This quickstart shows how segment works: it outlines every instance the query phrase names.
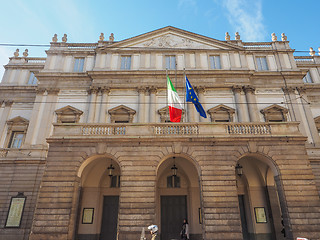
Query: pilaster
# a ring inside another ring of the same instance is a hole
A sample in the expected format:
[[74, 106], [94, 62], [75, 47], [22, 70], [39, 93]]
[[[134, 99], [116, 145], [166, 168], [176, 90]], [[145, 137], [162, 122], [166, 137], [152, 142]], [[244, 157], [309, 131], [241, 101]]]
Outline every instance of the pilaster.
[[149, 122], [154, 123], [156, 122], [156, 100], [157, 88], [153, 87], [152, 86], [149, 90], [150, 95], [149, 112]]
[[138, 91], [138, 96], [139, 94], [138, 99], [139, 97], [138, 102], [138, 119], [139, 123], [144, 123], [145, 121], [145, 98], [146, 88], [144, 87], [140, 87], [136, 90]]
[[249, 112], [250, 121], [253, 122], [260, 122], [259, 119], [260, 119], [258, 113], [259, 115], [258, 107], [257, 109], [257, 104], [255, 94], [255, 88], [252, 88], [254, 87], [247, 85], [249, 86], [244, 86], [243, 88], [246, 95], [247, 103], [248, 108]]

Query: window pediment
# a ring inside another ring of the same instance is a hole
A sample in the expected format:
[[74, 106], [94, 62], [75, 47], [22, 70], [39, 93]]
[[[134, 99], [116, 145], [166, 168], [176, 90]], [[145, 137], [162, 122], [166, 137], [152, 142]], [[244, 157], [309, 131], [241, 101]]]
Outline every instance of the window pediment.
[[[167, 106], [165, 107], [164, 107], [158, 110], [158, 114], [160, 115], [160, 122], [163, 122], [170, 121], [169, 111], [169, 107]], [[184, 114], [185, 112], [183, 108], [182, 111], [181, 122], [183, 122]]]
[[234, 115], [235, 111], [236, 110], [232, 108], [222, 104], [219, 105], [212, 108], [211, 108], [207, 111], [211, 118], [211, 121], [214, 122], [233, 122]]
[[84, 112], [80, 110], [69, 105], [62, 108], [56, 110], [55, 112], [57, 115], [57, 122], [60, 123], [75, 123], [79, 122], [80, 118], [80, 117], [83, 113]]
[[285, 108], [276, 104], [274, 104], [270, 106], [265, 108], [260, 111], [264, 116], [266, 121], [269, 122], [282, 122], [287, 121], [287, 117], [288, 109]]
[[133, 121], [133, 117], [136, 112], [135, 110], [123, 105], [119, 105], [121, 106], [118, 106], [109, 110], [108, 113], [110, 114], [111, 120], [112, 123], [121, 122], [125, 122], [132, 123]]

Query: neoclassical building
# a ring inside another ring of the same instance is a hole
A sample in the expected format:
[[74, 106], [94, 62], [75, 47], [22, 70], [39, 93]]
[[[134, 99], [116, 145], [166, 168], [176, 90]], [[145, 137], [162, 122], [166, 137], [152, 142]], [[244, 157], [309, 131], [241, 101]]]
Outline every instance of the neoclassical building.
[[[0, 225], [0, 239], [11, 240], [73, 239], [84, 240], [135, 240], [149, 237], [146, 226], [157, 223], [162, 240], [178, 239], [184, 217], [189, 220], [190, 240], [206, 240], [219, 239], [292, 240], [297, 238], [320, 239], [320, 106], [320, 57], [312, 48], [308, 56], [296, 57], [284, 33], [279, 40], [274, 33], [270, 42], [243, 42], [237, 32], [235, 40], [231, 40], [228, 32], [224, 40], [218, 40], [169, 26], [121, 41], [115, 41], [112, 33], [107, 41], [102, 33], [97, 43], [68, 43], [66, 34], [60, 42], [54, 35], [46, 58], [30, 58], [26, 49], [22, 54], [17, 50], [6, 66], [0, 87]], [[185, 94], [185, 73], [195, 89], [208, 118], [201, 118], [192, 103], [185, 104], [181, 123], [171, 123], [168, 118], [166, 70], [182, 100]]]

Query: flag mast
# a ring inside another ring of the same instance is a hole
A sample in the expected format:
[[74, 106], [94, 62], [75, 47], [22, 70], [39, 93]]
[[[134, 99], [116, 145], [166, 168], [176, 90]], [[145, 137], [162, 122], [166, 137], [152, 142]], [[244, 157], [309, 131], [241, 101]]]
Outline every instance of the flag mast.
[[[184, 122], [187, 122], [188, 118], [187, 120], [188, 113], [187, 115], [187, 108], [186, 103], [187, 105], [186, 100], [186, 95], [187, 91], [186, 87], [186, 83], [184, 83], [184, 91], [185, 89], [184, 93], [185, 91], [184, 98], [184, 111], [185, 113]], [[182, 80], [185, 80], [186, 76], [185, 72], [185, 68], [184, 67], [184, 72], [183, 76], [184, 74], [184, 79]]]
[[168, 70], [166, 67], [166, 104], [168, 112], [167, 110], [166, 113], [165, 122], [168, 122], [169, 109], [168, 100], [168, 79], [167, 81], [168, 74]]

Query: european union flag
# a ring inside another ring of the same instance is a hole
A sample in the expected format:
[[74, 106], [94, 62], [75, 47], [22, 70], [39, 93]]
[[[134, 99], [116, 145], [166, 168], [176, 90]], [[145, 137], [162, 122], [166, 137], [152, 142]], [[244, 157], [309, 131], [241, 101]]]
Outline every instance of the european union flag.
[[205, 112], [202, 106], [199, 101], [197, 96], [187, 77], [185, 77], [186, 79], [186, 102], [192, 102], [194, 105], [196, 109], [202, 117], [206, 118], [207, 117]]

